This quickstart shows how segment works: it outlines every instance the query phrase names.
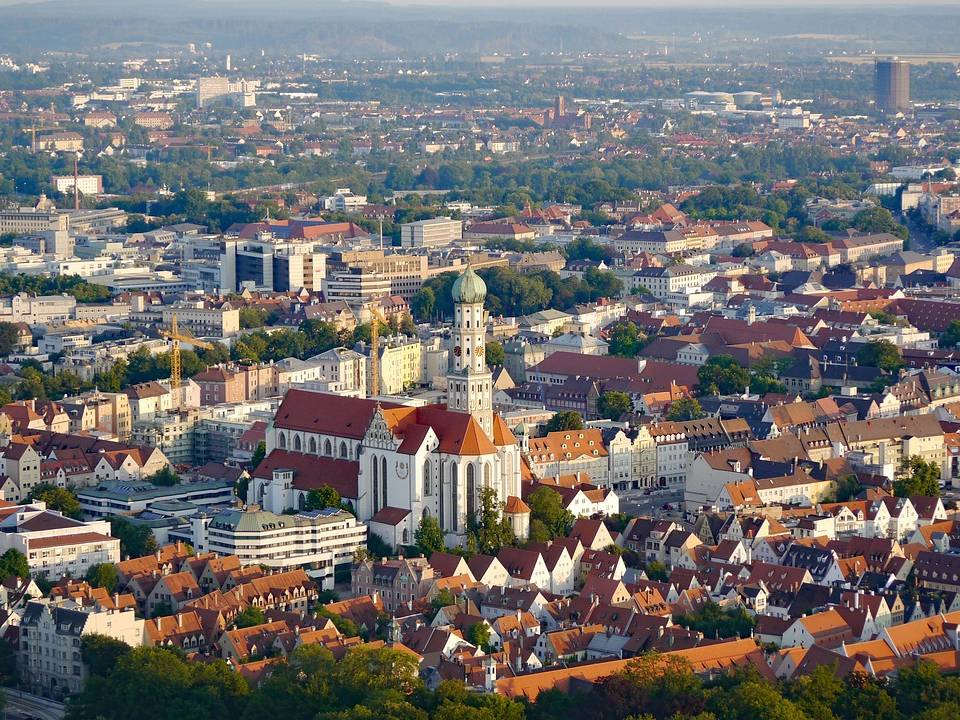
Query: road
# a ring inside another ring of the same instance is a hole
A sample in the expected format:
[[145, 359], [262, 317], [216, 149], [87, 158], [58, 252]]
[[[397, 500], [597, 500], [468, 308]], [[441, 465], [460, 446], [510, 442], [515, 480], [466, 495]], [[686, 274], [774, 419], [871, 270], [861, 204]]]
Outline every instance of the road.
[[3, 689], [6, 696], [6, 706], [3, 714], [4, 720], [24, 720], [28, 718], [35, 718], [39, 720], [63, 720], [65, 713], [65, 704], [13, 689]]
[[683, 498], [683, 491], [678, 489], [654, 495], [644, 495], [642, 490], [618, 491], [617, 494], [619, 498], [621, 511], [630, 515], [659, 515], [663, 510], [663, 504], [673, 504], [681, 502]]

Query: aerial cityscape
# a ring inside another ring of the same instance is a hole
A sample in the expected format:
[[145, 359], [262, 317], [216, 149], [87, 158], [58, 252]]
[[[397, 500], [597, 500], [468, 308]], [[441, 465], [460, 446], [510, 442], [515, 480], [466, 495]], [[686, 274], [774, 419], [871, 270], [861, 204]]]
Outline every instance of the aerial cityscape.
[[0, 702], [6, 720], [956, 720], [960, 711], [960, 5], [875, 3], [563, 2], [401, 2], [20, 0], [0, 2]]

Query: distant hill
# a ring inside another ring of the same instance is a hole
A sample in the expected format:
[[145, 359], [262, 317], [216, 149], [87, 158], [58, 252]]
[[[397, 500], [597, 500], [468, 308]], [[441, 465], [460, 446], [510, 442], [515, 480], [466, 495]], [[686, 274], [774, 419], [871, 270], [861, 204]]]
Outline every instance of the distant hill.
[[126, 0], [65, 0], [17, 2], [0, 0], [0, 49], [11, 54], [44, 51], [93, 51], [121, 43], [176, 44], [212, 42], [220, 50], [308, 51], [333, 56], [421, 56], [450, 52], [473, 53], [612, 50], [623, 51], [638, 47], [632, 36], [672, 37], [693, 47], [695, 32], [706, 48], [754, 37], [776, 46], [772, 36], [822, 33], [827, 26], [833, 35], [849, 35], [862, 39], [857, 49], [876, 47], [883, 51], [955, 49], [955, 29], [960, 21], [960, 4], [931, 7], [845, 7], [777, 7], [776, 11], [713, 5], [706, 8], [686, 8], [662, 2], [658, 7], [593, 7], [594, 3], [560, 8], [528, 7], [484, 7], [397, 6], [374, 2], [340, 2], [336, 0], [262, 0], [242, 2], [235, 0]]

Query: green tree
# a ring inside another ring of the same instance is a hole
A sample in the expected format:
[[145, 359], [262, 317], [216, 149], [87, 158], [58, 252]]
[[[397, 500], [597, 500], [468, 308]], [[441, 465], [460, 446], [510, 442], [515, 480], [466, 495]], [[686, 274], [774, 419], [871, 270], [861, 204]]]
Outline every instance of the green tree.
[[152, 483], [159, 486], [172, 486], [180, 483], [180, 478], [169, 464], [162, 468], [146, 478], [148, 482]]
[[259, 441], [254, 451], [250, 464], [251, 468], [256, 468], [264, 459], [266, 455], [266, 446], [265, 441]]
[[130, 652], [131, 647], [125, 643], [112, 637], [99, 634], [90, 634], [82, 636], [81, 643], [81, 657], [90, 674], [99, 677], [106, 677], [112, 672], [120, 659]]
[[672, 421], [685, 421], [694, 420], [702, 418], [705, 414], [702, 409], [699, 402], [696, 398], [681, 398], [672, 402], [665, 416], [666, 419]]
[[418, 321], [427, 322], [431, 320], [437, 310], [437, 306], [436, 295], [433, 289], [428, 285], [424, 285], [413, 297], [410, 304], [411, 310]]
[[629, 321], [618, 321], [610, 329], [608, 339], [608, 354], [623, 357], [636, 357], [643, 348], [646, 338], [634, 323]]
[[902, 356], [898, 347], [889, 340], [882, 339], [871, 341], [863, 345], [856, 353], [857, 365], [869, 367], [876, 367], [886, 373], [894, 373], [904, 366]]
[[151, 529], [145, 525], [134, 524], [125, 518], [119, 517], [110, 518], [112, 535], [120, 540], [121, 554], [125, 557], [142, 557], [153, 553], [157, 547]]
[[694, 613], [675, 617], [675, 622], [689, 629], [703, 633], [704, 637], [722, 639], [736, 637], [747, 638], [755, 625], [755, 619], [740, 606], [721, 608], [718, 604], [711, 602], [702, 606]]
[[234, 626], [237, 628], [244, 628], [256, 626], [264, 624], [266, 621], [265, 613], [259, 608], [251, 606], [239, 613], [234, 620]]
[[574, 430], [581, 430], [584, 426], [582, 416], [577, 411], [562, 411], [554, 414], [548, 421], [545, 426], [546, 431], [550, 432]]
[[629, 395], [623, 392], [617, 391], [608, 391], [601, 394], [597, 402], [597, 411], [601, 417], [614, 421], [618, 420], [625, 414], [633, 412], [633, 403]]
[[452, 606], [456, 604], [456, 598], [448, 588], [443, 588], [435, 594], [431, 601], [431, 605], [435, 613], [444, 607]]
[[665, 564], [655, 560], [646, 563], [644, 570], [648, 579], [659, 582], [667, 582], [669, 579], [669, 573]]
[[947, 330], [940, 334], [938, 342], [941, 348], [955, 348], [960, 342], [960, 320], [952, 320]]
[[11, 548], [0, 555], [0, 579], [6, 579], [12, 577], [26, 578], [30, 576], [30, 569], [27, 559], [22, 553], [15, 549]]
[[305, 510], [320, 510], [328, 508], [339, 508], [341, 505], [341, 495], [332, 487], [325, 484], [319, 488], [310, 490], [307, 495], [305, 505]]
[[564, 507], [561, 495], [549, 487], [541, 486], [532, 491], [528, 496], [526, 501], [531, 510], [531, 537], [533, 533], [534, 522], [538, 524], [538, 533], [541, 529], [549, 535], [544, 538], [530, 538], [536, 541], [549, 540], [559, 536], [565, 536], [573, 524], [575, 517]]
[[716, 394], [725, 395], [743, 392], [750, 385], [750, 375], [748, 370], [740, 365], [734, 358], [728, 355], [712, 356], [698, 371], [698, 394], [703, 395], [711, 395]]
[[487, 366], [491, 367], [502, 366], [504, 363], [505, 358], [504, 347], [498, 342], [492, 341], [485, 344], [485, 358]]
[[933, 461], [926, 461], [918, 456], [912, 456], [905, 464], [902, 477], [894, 482], [894, 492], [897, 497], [938, 497], [940, 493], [939, 481], [941, 477], [941, 471], [939, 465]]
[[435, 552], [440, 552], [444, 550], [445, 544], [442, 530], [437, 519], [433, 516], [424, 516], [421, 520], [414, 536], [415, 542], [421, 553], [428, 558]]
[[775, 686], [759, 679], [751, 679], [738, 685], [736, 691], [712, 695], [707, 707], [713, 711], [718, 720], [755, 720], [760, 717], [769, 720], [808, 720], [802, 711], [789, 700], [785, 698]]
[[81, 509], [79, 500], [73, 492], [66, 488], [60, 488], [45, 483], [35, 487], [31, 494], [32, 500], [44, 502], [49, 509], [57, 511], [70, 518], [79, 519], [81, 515]]
[[595, 716], [604, 720], [622, 719], [631, 716], [649, 716], [662, 720], [676, 716], [688, 717], [697, 716], [704, 709], [706, 697], [701, 681], [693, 672], [688, 661], [678, 657], [649, 653], [631, 660], [623, 671], [600, 680], [590, 698], [590, 705], [597, 709]]
[[150, 717], [156, 720], [181, 720], [185, 717], [215, 720], [235, 720], [242, 712], [250, 689], [243, 677], [229, 668], [225, 662], [219, 660], [209, 663], [189, 662], [172, 650], [153, 647], [133, 648], [117, 659], [114, 669], [106, 677], [92, 675], [82, 692], [69, 704], [67, 717], [76, 720], [101, 717], [107, 720], [133, 720], [144, 715], [144, 692], [148, 693], [151, 700]]
[[475, 543], [480, 553], [494, 554], [503, 546], [512, 544], [515, 538], [509, 521], [503, 514], [502, 504], [497, 497], [496, 490], [491, 487], [482, 487], [478, 494], [478, 507], [475, 515], [467, 518], [468, 528], [468, 534]]
[[13, 352], [17, 347], [19, 339], [19, 332], [15, 324], [7, 322], [0, 322], [0, 356], [6, 356]]
[[91, 586], [105, 589], [112, 594], [117, 588], [119, 584], [119, 576], [116, 565], [108, 562], [92, 565], [86, 572], [85, 579]]
[[240, 327], [244, 329], [260, 328], [264, 326], [267, 321], [268, 313], [265, 309], [256, 307], [241, 307], [238, 312]]
[[490, 648], [490, 642], [491, 634], [489, 625], [484, 621], [478, 621], [469, 628], [466, 634], [465, 639], [474, 646], [485, 651]]

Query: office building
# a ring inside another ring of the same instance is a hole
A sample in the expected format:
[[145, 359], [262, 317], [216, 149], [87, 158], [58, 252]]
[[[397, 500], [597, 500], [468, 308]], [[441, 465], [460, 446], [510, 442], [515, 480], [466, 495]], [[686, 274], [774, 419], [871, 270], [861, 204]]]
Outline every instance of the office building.
[[352, 514], [336, 508], [308, 511], [301, 510], [297, 515], [280, 515], [252, 506], [249, 510], [228, 509], [214, 515], [199, 513], [191, 518], [192, 545], [198, 553], [212, 552], [224, 556], [237, 555], [243, 565], [261, 565], [277, 572], [303, 568], [312, 579], [321, 583], [322, 589], [333, 589], [335, 568], [349, 568], [358, 549], [365, 547], [367, 535], [367, 525], [358, 522]]
[[895, 113], [909, 110], [911, 106], [910, 99], [910, 67], [908, 62], [895, 57], [888, 59], [878, 60], [875, 65], [875, 100], [877, 109], [882, 112]]
[[435, 218], [401, 224], [401, 247], [406, 248], [425, 248], [443, 247], [458, 242], [462, 239], [462, 221], [447, 218]]

